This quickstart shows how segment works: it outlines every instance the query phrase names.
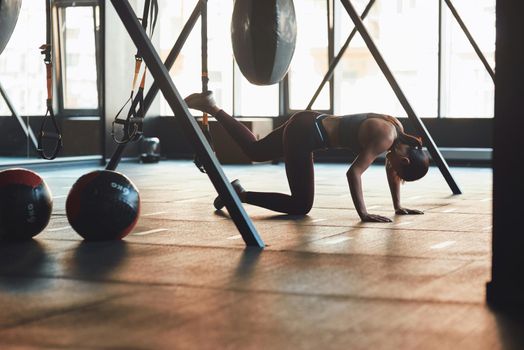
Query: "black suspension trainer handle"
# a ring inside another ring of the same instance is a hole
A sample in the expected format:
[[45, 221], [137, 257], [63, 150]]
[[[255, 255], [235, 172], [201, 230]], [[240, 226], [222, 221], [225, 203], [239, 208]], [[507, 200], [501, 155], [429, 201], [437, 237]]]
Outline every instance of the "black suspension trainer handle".
[[[115, 143], [119, 145], [124, 145], [130, 142], [136, 142], [142, 137], [143, 131], [143, 120], [145, 116], [145, 109], [143, 108], [144, 100], [144, 88], [147, 69], [144, 69], [139, 85], [138, 90], [135, 95], [135, 90], [139, 77], [143, 60], [139, 48], [135, 55], [135, 68], [133, 77], [131, 93], [129, 98], [116, 114], [111, 126], [111, 135]], [[155, 29], [158, 17], [158, 0], [145, 0], [141, 21], [142, 28], [147, 32], [149, 24], [149, 36], [152, 37]], [[121, 138], [117, 138], [115, 128], [119, 124], [123, 130], [123, 134]], [[130, 103], [129, 109], [126, 117], [122, 119], [118, 118], [129, 103]], [[121, 158], [109, 163], [112, 166], [116, 166]], [[120, 150], [116, 156], [121, 157], [123, 150]], [[107, 169], [111, 171], [116, 169]]]
[[[53, 109], [53, 75], [52, 52], [52, 25], [51, 4], [51, 0], [46, 0], [46, 43], [40, 47], [41, 52], [44, 56], [44, 62], [46, 66], [46, 87], [47, 89], [46, 112], [43, 119], [37, 141], [37, 151], [41, 158], [48, 160], [52, 160], [56, 158], [63, 146], [62, 137]], [[44, 139], [55, 140], [55, 146], [49, 155], [44, 148], [43, 141]], [[50, 131], [45, 130], [49, 119], [54, 130]]]
[[[186, 22], [179, 35], [169, 54], [164, 62], [164, 66], [169, 70], [171, 69], [175, 62], [201, 14], [202, 8], [205, 0], [199, 0], [196, 5], [192, 13]], [[116, 170], [120, 162], [127, 145], [125, 142], [117, 146], [110, 159], [106, 167], [106, 170]], [[143, 109], [145, 115], [151, 106], [160, 89], [155, 80], [153, 82], [144, 99], [144, 104]]]

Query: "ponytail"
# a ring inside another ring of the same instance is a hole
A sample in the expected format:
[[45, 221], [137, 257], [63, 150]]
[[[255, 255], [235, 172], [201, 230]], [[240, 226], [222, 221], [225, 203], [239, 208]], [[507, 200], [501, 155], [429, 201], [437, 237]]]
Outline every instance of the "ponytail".
[[398, 141], [408, 145], [415, 148], [420, 149], [422, 148], [423, 142], [422, 144], [422, 139], [420, 137], [416, 137], [412, 135], [407, 134], [402, 131], [398, 129], [397, 128], [398, 134]]

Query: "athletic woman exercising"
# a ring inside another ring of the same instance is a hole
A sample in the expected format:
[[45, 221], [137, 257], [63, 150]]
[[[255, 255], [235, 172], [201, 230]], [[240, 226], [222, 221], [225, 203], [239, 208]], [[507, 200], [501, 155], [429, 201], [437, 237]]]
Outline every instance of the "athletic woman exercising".
[[[367, 212], [363, 196], [361, 176], [379, 155], [386, 152], [386, 172], [395, 211], [397, 215], [423, 214], [423, 212], [402, 207], [400, 203], [400, 184], [404, 181], [414, 181], [424, 176], [428, 172], [429, 160], [422, 148], [421, 140], [404, 132], [401, 123], [394, 117], [371, 113], [343, 116], [326, 115], [311, 111], [296, 112], [288, 121], [265, 137], [258, 141], [250, 130], [216, 105], [212, 92], [191, 94], [185, 100], [189, 107], [212, 115], [240, 146], [245, 154], [253, 161], [266, 161], [284, 157], [286, 169], [291, 195], [278, 193], [254, 192], [244, 190], [237, 179], [231, 183], [242, 202], [262, 207], [279, 212], [297, 215], [305, 215], [312, 209], [314, 194], [314, 175], [312, 151], [330, 148], [347, 148], [358, 154], [346, 174], [354, 206], [363, 222], [392, 222], [389, 218]], [[218, 196], [214, 203], [216, 210], [223, 208], [223, 203]]]

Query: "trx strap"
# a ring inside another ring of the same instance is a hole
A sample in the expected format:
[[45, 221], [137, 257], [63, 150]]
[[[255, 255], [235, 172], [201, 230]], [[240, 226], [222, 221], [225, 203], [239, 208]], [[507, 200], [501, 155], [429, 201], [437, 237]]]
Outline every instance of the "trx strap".
[[[53, 83], [52, 76], [53, 72], [52, 57], [51, 49], [52, 51], [51, 39], [52, 25], [50, 0], [46, 0], [46, 43], [40, 47], [41, 53], [44, 57], [44, 62], [46, 66], [47, 95], [46, 106], [47, 106], [46, 113], [41, 124], [40, 131], [37, 140], [37, 151], [42, 158], [48, 160], [55, 159], [63, 146], [62, 137], [53, 109]], [[54, 140], [55, 145], [50, 154], [44, 148], [43, 141], [45, 139]], [[47, 126], [50, 121], [52, 129], [48, 129]]]
[[[206, 94], [209, 90], [208, 89], [209, 76], [208, 75], [208, 48], [207, 44], [208, 40], [207, 29], [207, 0], [202, 0], [201, 21], [201, 61], [202, 71], [201, 75], [202, 83], [202, 93]], [[204, 112], [201, 124], [201, 128], [205, 137], [210, 145], [213, 150], [213, 142], [209, 126], [209, 118], [208, 114]], [[195, 156], [194, 163], [197, 167], [202, 173], [206, 173], [205, 169], [201, 161], [198, 156]]]
[[[135, 68], [130, 96], [121, 108], [117, 113], [112, 124], [111, 135], [114, 141], [118, 144], [125, 144], [140, 139], [143, 133], [143, 120], [145, 116], [144, 105], [144, 90], [147, 67], [144, 68], [138, 89], [135, 96], [135, 88], [139, 77], [143, 59], [139, 49], [135, 56]], [[147, 31], [148, 24], [148, 20], [151, 19], [151, 24], [149, 27], [149, 36], [152, 37], [155, 29], [158, 15], [158, 0], [145, 0], [144, 9], [142, 19], [142, 27]], [[129, 103], [131, 103], [129, 110], [125, 119], [119, 119], [120, 115]], [[117, 137], [115, 125], [123, 125], [122, 138]]]

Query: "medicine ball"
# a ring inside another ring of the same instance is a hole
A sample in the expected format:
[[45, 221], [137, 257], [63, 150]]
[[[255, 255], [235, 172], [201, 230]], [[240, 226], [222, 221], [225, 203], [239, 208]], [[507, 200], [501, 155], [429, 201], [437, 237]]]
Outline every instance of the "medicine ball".
[[0, 240], [26, 240], [32, 238], [43, 230], [49, 222], [52, 210], [52, 196], [48, 187], [42, 178], [34, 172], [26, 169], [20, 169], [19, 168], [0, 171]]
[[138, 190], [129, 178], [118, 172], [106, 170], [97, 170], [84, 175], [78, 179], [69, 192], [66, 203], [66, 212], [68, 220], [75, 231], [86, 240], [97, 241], [122, 239], [133, 229], [137, 222], [140, 209], [140, 200]]
[[0, 0], [0, 55], [9, 41], [14, 30], [18, 19], [21, 6], [22, 0]]
[[292, 0], [235, 0], [231, 26], [232, 47], [236, 61], [242, 73], [251, 84], [262, 85], [269, 85], [274, 84], [282, 80], [289, 68], [296, 47], [297, 26], [294, 5]]

